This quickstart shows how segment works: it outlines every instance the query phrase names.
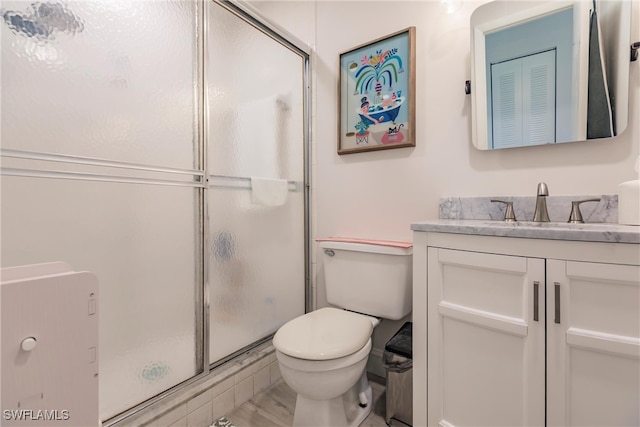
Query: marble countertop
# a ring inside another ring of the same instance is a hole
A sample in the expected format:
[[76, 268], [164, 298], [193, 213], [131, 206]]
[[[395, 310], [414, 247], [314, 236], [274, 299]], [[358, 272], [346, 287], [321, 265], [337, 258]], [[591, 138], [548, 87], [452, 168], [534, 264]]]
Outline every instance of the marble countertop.
[[449, 219], [441, 219], [414, 223], [410, 226], [413, 231], [421, 231], [490, 236], [528, 238], [555, 240], [563, 240], [597, 242], [623, 243], [640, 244], [640, 226], [631, 226], [612, 223], [593, 223], [575, 224], [564, 222], [551, 222], [545, 223], [524, 221], [508, 222], [499, 220]]

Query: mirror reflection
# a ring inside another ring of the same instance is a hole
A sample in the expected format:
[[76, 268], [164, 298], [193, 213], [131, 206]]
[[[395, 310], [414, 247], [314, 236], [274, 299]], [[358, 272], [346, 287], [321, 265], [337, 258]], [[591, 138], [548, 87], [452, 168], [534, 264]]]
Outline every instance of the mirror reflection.
[[629, 59], [631, 2], [620, 0], [590, 2], [580, 1], [526, 1], [518, 2], [498, 0], [481, 6], [471, 15], [472, 115], [473, 144], [480, 149], [495, 149], [559, 143], [611, 137], [620, 134], [627, 127], [629, 76]]

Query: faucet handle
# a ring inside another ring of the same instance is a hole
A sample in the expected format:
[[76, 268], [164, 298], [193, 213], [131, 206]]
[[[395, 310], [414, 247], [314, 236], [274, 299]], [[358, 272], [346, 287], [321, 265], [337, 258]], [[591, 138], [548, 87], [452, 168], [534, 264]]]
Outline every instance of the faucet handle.
[[507, 222], [515, 222], [517, 221], [513, 208], [513, 202], [511, 201], [506, 201], [494, 199], [492, 199], [491, 202], [505, 203], [506, 207], [505, 213], [503, 221]]
[[569, 220], [567, 221], [570, 223], [584, 223], [584, 221], [580, 209], [580, 204], [586, 202], [598, 202], [602, 199], [598, 198], [591, 199], [587, 199], [578, 201], [572, 201], [572, 207]]

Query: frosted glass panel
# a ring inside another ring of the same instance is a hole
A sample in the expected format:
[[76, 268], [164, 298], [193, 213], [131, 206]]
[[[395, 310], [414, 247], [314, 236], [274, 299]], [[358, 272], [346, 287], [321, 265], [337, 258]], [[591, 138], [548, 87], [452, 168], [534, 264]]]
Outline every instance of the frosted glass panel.
[[54, 0], [39, 2], [2, 1], [3, 18], [0, 22], [2, 55], [2, 148], [61, 153], [186, 168], [194, 168], [195, 125], [197, 118], [194, 98], [197, 66], [195, 26], [195, 2], [173, 1], [67, 1]]
[[209, 210], [211, 226], [209, 261], [210, 271], [210, 335], [210, 364], [274, 332], [283, 324], [292, 318], [304, 313], [304, 276], [303, 217], [302, 213], [303, 193], [291, 193], [285, 206], [274, 208], [251, 207], [250, 202], [250, 190], [212, 188], [210, 192]]
[[209, 25], [207, 60], [207, 102], [210, 113], [209, 122], [209, 168], [212, 173], [239, 176], [255, 175], [275, 178], [302, 179], [303, 173], [303, 59], [285, 47], [215, 4], [211, 4], [208, 15]]
[[105, 420], [191, 377], [196, 373], [195, 358], [195, 303], [197, 249], [197, 208], [198, 190], [192, 188], [9, 177], [3, 176], [1, 183], [1, 252], [2, 267], [53, 261], [67, 261], [76, 271], [89, 270], [98, 277], [100, 289], [100, 417]]
[[[196, 1], [99, 0], [85, 1], [46, 0], [41, 2], [3, 1], [0, 22], [2, 57], [2, 148], [90, 157], [186, 169], [199, 169], [197, 150], [197, 73]], [[196, 375], [196, 288], [202, 284], [199, 274], [200, 190], [184, 187], [9, 177], [2, 176], [2, 266], [61, 260], [77, 269], [93, 271], [100, 281], [100, 416], [103, 421]], [[2, 166], [35, 170], [42, 169], [127, 176], [148, 180], [193, 181], [193, 176], [142, 171], [2, 158]]]
[[221, 175], [241, 178], [256, 177], [284, 179], [302, 184], [304, 179], [303, 90], [304, 61], [300, 56], [212, 2], [207, 13], [209, 21], [208, 50], [206, 54], [207, 102], [210, 114], [208, 122], [208, 162], [211, 178], [209, 193], [209, 220], [210, 344], [210, 363], [214, 362], [274, 332], [285, 322], [304, 313], [305, 290], [304, 263], [304, 195], [299, 184], [297, 191], [288, 191], [285, 204], [274, 206], [252, 203], [251, 185], [248, 180], [232, 181], [238, 183], [233, 189], [225, 185], [230, 181], [214, 176]]

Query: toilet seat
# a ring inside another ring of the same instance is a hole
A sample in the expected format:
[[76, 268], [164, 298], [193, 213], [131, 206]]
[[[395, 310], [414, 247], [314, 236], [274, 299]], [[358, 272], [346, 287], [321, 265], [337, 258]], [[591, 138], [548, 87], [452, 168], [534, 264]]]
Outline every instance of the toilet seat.
[[338, 370], [344, 368], [349, 367], [367, 359], [373, 346], [370, 338], [362, 348], [354, 353], [337, 359], [319, 360], [310, 360], [293, 357], [276, 350], [277, 359], [281, 366], [285, 366], [290, 369], [311, 373], [325, 373], [334, 370]]
[[278, 330], [273, 339], [273, 346], [283, 354], [300, 359], [311, 360], [326, 360], [342, 358], [357, 352], [365, 347], [371, 336], [373, 329], [372, 321], [367, 316], [335, 308], [325, 307], [298, 317], [288, 322]]

